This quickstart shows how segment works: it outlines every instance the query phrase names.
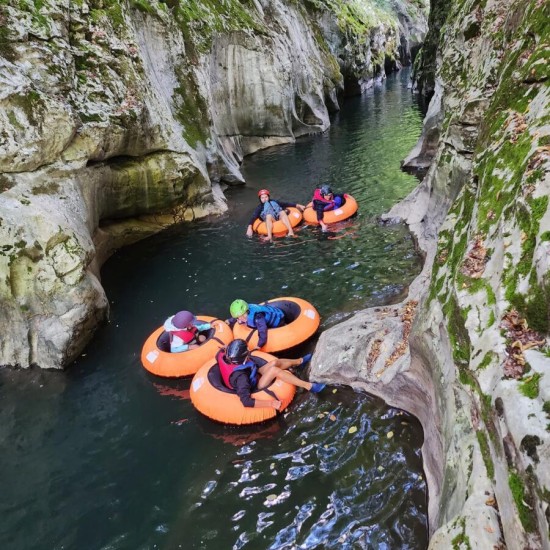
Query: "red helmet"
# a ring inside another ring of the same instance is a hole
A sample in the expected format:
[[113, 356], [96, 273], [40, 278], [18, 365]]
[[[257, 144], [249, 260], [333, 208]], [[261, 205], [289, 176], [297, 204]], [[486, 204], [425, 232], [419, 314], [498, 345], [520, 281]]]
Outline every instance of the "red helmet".
[[270, 194], [269, 190], [265, 189], [261, 189], [258, 193], [258, 197], [260, 198], [262, 194], [263, 195], [265, 194], [269, 196], [270, 196]]

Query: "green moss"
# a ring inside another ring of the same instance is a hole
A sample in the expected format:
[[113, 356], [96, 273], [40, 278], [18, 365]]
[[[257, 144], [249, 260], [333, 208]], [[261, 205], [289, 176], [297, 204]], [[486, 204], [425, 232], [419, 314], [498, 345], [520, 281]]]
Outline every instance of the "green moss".
[[544, 334], [550, 333], [550, 277], [546, 277], [541, 285], [535, 280], [531, 284], [529, 295], [525, 296], [514, 292], [509, 298], [510, 303], [514, 306], [527, 321], [529, 327], [538, 332]]
[[101, 22], [102, 18], [107, 18], [111, 23], [115, 31], [123, 27], [124, 25], [124, 15], [122, 5], [124, 4], [118, 0], [104, 0], [101, 2], [93, 2], [90, 11], [90, 17], [96, 24]]
[[550, 416], [550, 401], [545, 401], [543, 405], [543, 410], [546, 414]]
[[[206, 128], [209, 126], [207, 114], [207, 107], [202, 96], [198, 93], [198, 88], [192, 77], [188, 76], [185, 83], [174, 89], [174, 102], [177, 108], [176, 117], [182, 125], [183, 136], [187, 142], [191, 147], [195, 147], [199, 142], [205, 142], [208, 136]], [[180, 82], [186, 77], [180, 76]]]
[[520, 382], [519, 388], [520, 392], [525, 396], [531, 399], [537, 398], [539, 394], [539, 384], [542, 374], [538, 373], [534, 373], [534, 374], [524, 381]]
[[155, 10], [147, 0], [131, 0], [131, 6], [140, 11], [147, 14], [153, 15], [157, 12]]
[[227, 33], [246, 30], [264, 34], [267, 30], [251, 15], [256, 11], [250, 6], [245, 5], [238, 0], [226, 0], [222, 2], [215, 0], [172, 0], [165, 2], [171, 9], [186, 39], [186, 45], [190, 48], [197, 47], [199, 51], [206, 52], [210, 49], [213, 36], [217, 33]]
[[550, 231], [544, 231], [540, 236], [540, 240], [541, 242], [545, 242], [550, 241]]
[[79, 113], [80, 118], [84, 123], [93, 122], [100, 122], [104, 119], [101, 114], [97, 113], [90, 114], [84, 113]]
[[11, 62], [15, 61], [17, 57], [15, 49], [11, 38], [10, 33], [7, 22], [8, 22], [8, 13], [4, 5], [4, 3], [0, 3], [0, 55], [6, 59]]
[[494, 359], [498, 357], [496, 353], [491, 351], [486, 353], [483, 359], [480, 363], [477, 368], [477, 370], [482, 370], [489, 366], [493, 360]]
[[487, 474], [490, 480], [494, 480], [494, 465], [490, 451], [488, 440], [484, 431], [478, 430], [476, 433], [477, 438], [481, 452], [486, 468]]
[[49, 183], [44, 183], [37, 186], [32, 189], [32, 195], [42, 195], [44, 194], [49, 195], [53, 195], [59, 193], [59, 184], [55, 182], [47, 182]]
[[460, 370], [460, 375], [466, 377], [464, 383], [468, 383], [469, 372], [468, 367], [470, 360], [470, 351], [471, 345], [467, 329], [466, 329], [462, 313], [455, 298], [451, 295], [446, 304], [442, 307], [447, 319], [447, 328], [452, 347], [453, 355], [456, 364]]
[[465, 518], [461, 517], [459, 521], [459, 525], [462, 531], [451, 540], [453, 550], [471, 550], [471, 545], [465, 531], [466, 531]]
[[519, 516], [521, 522], [525, 531], [530, 533], [535, 531], [536, 527], [536, 519], [532, 510], [529, 506], [528, 503], [532, 501], [530, 494], [525, 489], [523, 481], [519, 475], [515, 472], [511, 472], [509, 475], [509, 485]]

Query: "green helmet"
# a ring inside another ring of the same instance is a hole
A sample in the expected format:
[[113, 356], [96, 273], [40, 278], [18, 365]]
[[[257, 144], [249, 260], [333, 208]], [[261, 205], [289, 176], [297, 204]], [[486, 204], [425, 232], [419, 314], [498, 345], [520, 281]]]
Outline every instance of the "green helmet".
[[233, 318], [236, 318], [244, 314], [248, 311], [248, 304], [244, 300], [240, 299], [235, 299], [231, 304], [230, 309], [230, 313]]

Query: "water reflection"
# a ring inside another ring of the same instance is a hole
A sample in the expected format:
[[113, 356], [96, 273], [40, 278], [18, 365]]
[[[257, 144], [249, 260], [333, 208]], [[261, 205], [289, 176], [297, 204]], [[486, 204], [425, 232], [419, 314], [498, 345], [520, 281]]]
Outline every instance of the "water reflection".
[[421, 430], [416, 420], [395, 409], [388, 409], [380, 402], [342, 386], [317, 397], [303, 392], [287, 415], [285, 430], [273, 439], [243, 441], [234, 451], [230, 451], [214, 465], [205, 464], [202, 490], [190, 508], [184, 505], [169, 538], [171, 544], [185, 542], [186, 547], [199, 548], [229, 547], [236, 548], [423, 548], [427, 545], [425, 483], [421, 473], [420, 452], [408, 450], [422, 440]]
[[[182, 308], [226, 318], [231, 300], [240, 297], [253, 301], [284, 295], [302, 296], [315, 304], [323, 319], [322, 329], [359, 308], [396, 299], [421, 267], [405, 227], [378, 227], [375, 217], [415, 187], [415, 179], [399, 171], [399, 162], [413, 145], [420, 131], [421, 115], [406, 89], [406, 73], [363, 96], [349, 101], [328, 132], [256, 154], [244, 162], [247, 186], [228, 190], [229, 212], [223, 216], [183, 225], [118, 252], [103, 268], [102, 277], [111, 305], [111, 321], [97, 333], [91, 345], [66, 373], [0, 371], [0, 439], [2, 443], [0, 547], [14, 549], [108, 548], [113, 549], [159, 548], [422, 548], [426, 546], [426, 497], [419, 452], [422, 436], [419, 426], [410, 418], [346, 387], [317, 396], [301, 392], [284, 415], [272, 423], [243, 429], [223, 427], [201, 416], [188, 401], [189, 382], [157, 379], [141, 367], [139, 355], [144, 340], [170, 314]], [[273, 187], [274, 194], [306, 203], [316, 183], [326, 179], [358, 198], [359, 215], [325, 237], [315, 228], [302, 227], [296, 239], [281, 239], [271, 245], [243, 236], [260, 187]]]

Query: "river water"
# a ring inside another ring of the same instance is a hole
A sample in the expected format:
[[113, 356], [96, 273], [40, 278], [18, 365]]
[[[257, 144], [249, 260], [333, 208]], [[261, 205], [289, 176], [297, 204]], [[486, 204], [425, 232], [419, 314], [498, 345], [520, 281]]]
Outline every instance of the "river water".
[[[360, 97], [348, 99], [328, 132], [249, 156], [242, 167], [248, 185], [227, 190], [229, 213], [174, 228], [119, 252], [104, 267], [102, 276], [111, 304], [110, 322], [100, 329], [85, 353], [66, 372], [0, 370], [0, 438], [1, 446], [0, 547], [12, 549], [162, 549], [427, 548], [427, 497], [421, 457], [422, 431], [416, 419], [369, 396], [345, 387], [330, 387], [318, 396], [300, 391], [286, 413], [270, 423], [246, 428], [224, 427], [199, 415], [188, 400], [189, 380], [167, 380], [152, 376], [141, 367], [139, 358], [142, 342], [166, 317], [181, 308], [226, 319], [230, 302], [237, 297], [253, 302], [279, 296], [300, 296], [314, 303], [322, 317], [321, 331], [358, 309], [397, 300], [421, 266], [405, 228], [377, 226], [376, 217], [415, 187], [416, 179], [399, 171], [399, 164], [419, 136], [422, 114], [407, 88], [408, 72], [402, 72]], [[261, 187], [272, 189], [272, 197], [306, 203], [318, 182], [330, 182], [335, 190], [350, 193], [359, 201], [359, 216], [323, 236], [316, 228], [302, 228], [295, 239], [277, 239], [273, 244], [245, 237], [245, 228]], [[294, 354], [313, 349], [312, 341]]]

